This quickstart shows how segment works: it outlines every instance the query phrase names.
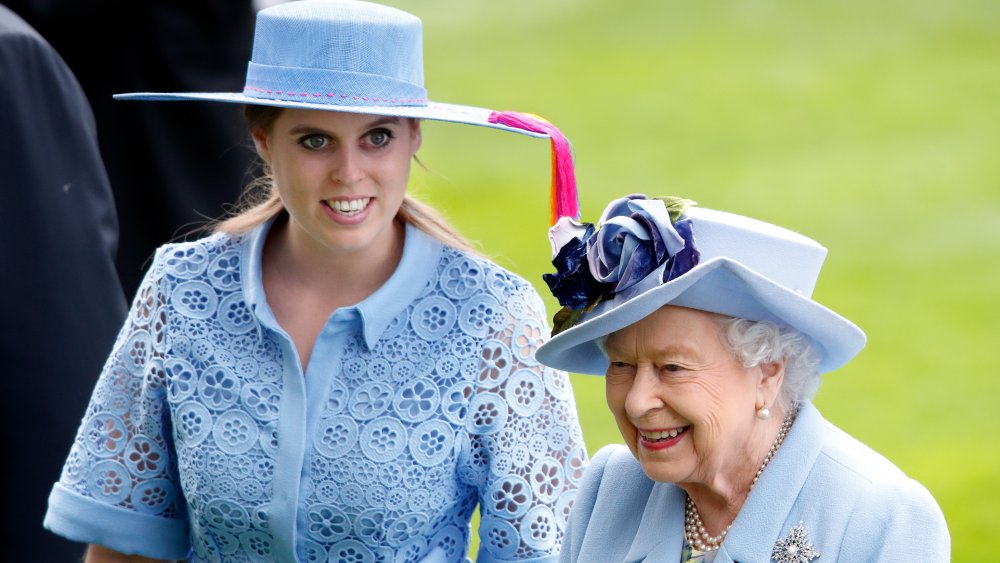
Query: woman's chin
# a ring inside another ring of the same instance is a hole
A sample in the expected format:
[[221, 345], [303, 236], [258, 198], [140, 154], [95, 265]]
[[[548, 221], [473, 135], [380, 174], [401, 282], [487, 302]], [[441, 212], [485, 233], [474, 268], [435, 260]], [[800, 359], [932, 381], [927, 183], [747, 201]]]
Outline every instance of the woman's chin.
[[637, 458], [645, 474], [653, 481], [674, 483], [682, 480], [684, 471], [683, 470], [686, 465], [684, 459], [674, 456], [666, 456], [659, 452], [642, 451], [641, 446]]
[[675, 483], [681, 481], [681, 476], [676, 463], [668, 463], [660, 461], [655, 462], [647, 460], [639, 460], [645, 474], [651, 479], [658, 482], [671, 483]]

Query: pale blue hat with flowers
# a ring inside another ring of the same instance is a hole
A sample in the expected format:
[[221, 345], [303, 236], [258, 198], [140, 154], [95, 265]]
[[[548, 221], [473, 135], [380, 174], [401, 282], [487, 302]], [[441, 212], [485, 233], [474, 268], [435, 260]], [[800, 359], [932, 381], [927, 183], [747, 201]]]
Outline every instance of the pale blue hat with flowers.
[[828, 250], [814, 240], [787, 229], [739, 215], [697, 207], [691, 201], [678, 198], [648, 198], [643, 195], [632, 195], [610, 202], [596, 227], [563, 218], [550, 230], [556, 273], [544, 277], [563, 308], [555, 317], [553, 337], [535, 352], [540, 363], [576, 373], [604, 375], [609, 361], [597, 341], [644, 318], [667, 304], [756, 321], [769, 321], [795, 329], [811, 340], [821, 358], [820, 373], [837, 369], [854, 357], [865, 346], [866, 336], [855, 324], [810, 298]]
[[463, 123], [551, 139], [553, 158], [552, 220], [565, 216], [578, 217], [575, 180], [569, 142], [554, 125], [536, 116], [514, 112], [500, 112], [478, 107], [430, 101], [424, 83], [422, 24], [418, 17], [396, 8], [358, 0], [300, 0], [282, 3], [257, 12], [252, 55], [242, 92], [145, 92], [114, 95], [119, 100], [209, 101], [300, 109], [326, 110]]

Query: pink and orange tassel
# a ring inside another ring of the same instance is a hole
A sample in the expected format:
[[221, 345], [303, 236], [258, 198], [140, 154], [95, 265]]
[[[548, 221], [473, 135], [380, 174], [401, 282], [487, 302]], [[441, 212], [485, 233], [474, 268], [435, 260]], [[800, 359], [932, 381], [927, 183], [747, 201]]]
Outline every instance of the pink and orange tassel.
[[562, 217], [570, 217], [579, 220], [580, 214], [573, 159], [569, 142], [557, 127], [539, 117], [516, 112], [493, 112], [488, 119], [490, 123], [496, 123], [510, 127], [548, 135], [551, 141], [552, 169], [552, 184], [550, 197], [551, 221], [553, 225]]

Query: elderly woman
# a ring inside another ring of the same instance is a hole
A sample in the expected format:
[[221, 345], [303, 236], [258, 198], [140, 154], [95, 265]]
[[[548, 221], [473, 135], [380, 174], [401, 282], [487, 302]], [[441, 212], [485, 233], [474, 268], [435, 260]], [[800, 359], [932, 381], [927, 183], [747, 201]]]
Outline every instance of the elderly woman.
[[810, 402], [823, 374], [844, 365], [864, 347], [865, 337], [859, 327], [809, 298], [827, 251], [815, 241], [776, 226], [732, 214], [700, 208], [678, 198], [650, 199], [636, 194], [610, 203], [597, 228], [563, 219], [551, 231], [557, 273], [545, 278], [565, 309], [556, 315], [556, 335], [536, 352], [541, 363], [577, 373], [605, 374], [607, 401], [626, 444], [603, 447], [593, 458], [573, 506], [562, 553], [562, 561], [764, 562], [859, 561], [948, 561], [951, 543], [943, 515], [929, 492], [883, 457], [827, 422]]

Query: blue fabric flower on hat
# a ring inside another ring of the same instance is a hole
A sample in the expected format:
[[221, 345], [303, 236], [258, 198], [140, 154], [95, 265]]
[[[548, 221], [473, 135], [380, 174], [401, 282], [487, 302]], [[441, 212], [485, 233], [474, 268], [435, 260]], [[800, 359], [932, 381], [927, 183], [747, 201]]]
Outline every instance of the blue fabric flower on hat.
[[592, 275], [603, 283], [614, 284], [613, 292], [618, 293], [633, 286], [665, 262], [684, 250], [686, 242], [673, 225], [668, 209], [662, 200], [648, 199], [643, 194], [633, 194], [611, 202], [602, 216], [599, 230], [595, 236], [588, 240], [587, 253]]
[[670, 258], [661, 278], [661, 282], [665, 283], [689, 271], [699, 262], [700, 254], [695, 245], [691, 219], [686, 219], [673, 223], [674, 228], [684, 241], [684, 247]]
[[560, 305], [573, 309], [582, 309], [607, 290], [607, 286], [599, 282], [591, 275], [587, 255], [587, 241], [594, 235], [595, 229], [591, 223], [578, 223], [564, 216], [550, 231], [554, 249], [561, 244], [552, 261], [558, 272], [551, 274], [543, 274], [543, 278]]
[[606, 207], [596, 231], [592, 224], [576, 222], [568, 218], [561, 219], [550, 231], [556, 273], [542, 275], [553, 294], [564, 308], [554, 316], [553, 335], [574, 325], [583, 313], [591, 311], [600, 302], [632, 287], [662, 267], [662, 273], [656, 284], [665, 283], [688, 271], [698, 263], [699, 255], [694, 243], [691, 220], [679, 220], [684, 209], [695, 203], [686, 199], [671, 197], [650, 199], [641, 194], [634, 194], [613, 201]]

